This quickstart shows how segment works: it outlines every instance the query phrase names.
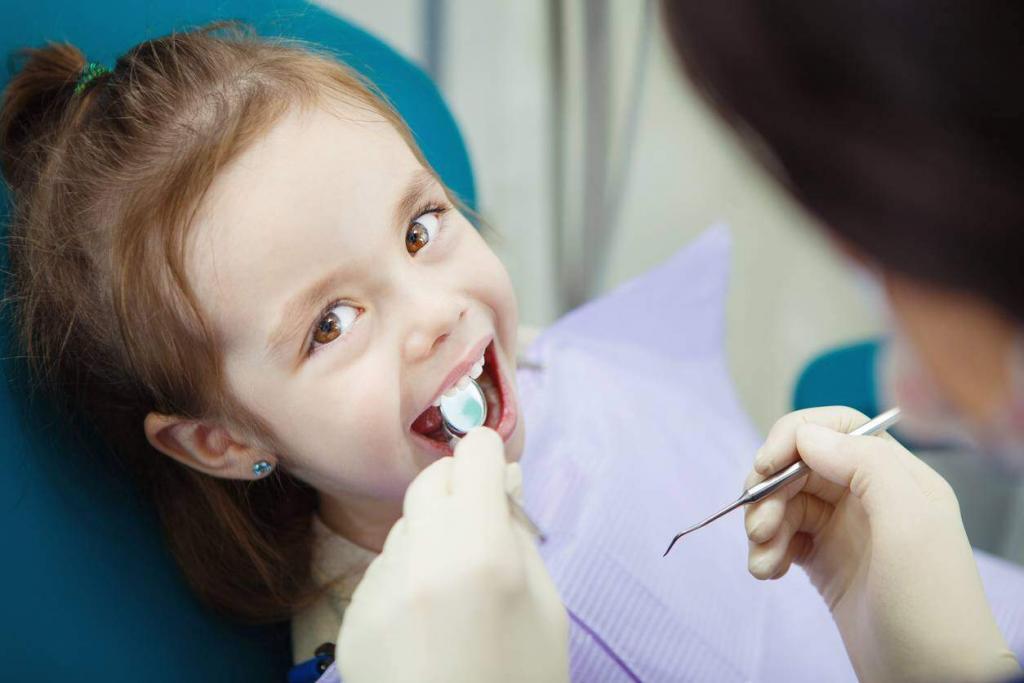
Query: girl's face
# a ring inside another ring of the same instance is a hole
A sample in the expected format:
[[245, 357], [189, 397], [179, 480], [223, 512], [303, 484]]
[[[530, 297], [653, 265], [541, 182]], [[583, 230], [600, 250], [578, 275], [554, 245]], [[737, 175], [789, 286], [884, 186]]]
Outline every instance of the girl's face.
[[447, 445], [431, 437], [431, 404], [485, 356], [487, 362], [481, 382], [489, 396], [489, 424], [506, 440], [509, 460], [518, 459], [523, 444], [513, 383], [517, 312], [513, 291], [505, 269], [474, 228], [452, 204], [435, 178], [422, 166], [398, 132], [384, 118], [363, 111], [339, 107], [290, 113], [218, 177], [199, 212], [188, 257], [188, 274], [203, 311], [218, 337], [230, 392], [269, 426], [279, 450], [273, 456], [295, 476], [319, 490], [322, 504], [351, 511], [373, 506], [374, 501], [399, 504], [409, 482], [429, 463], [452, 452]]

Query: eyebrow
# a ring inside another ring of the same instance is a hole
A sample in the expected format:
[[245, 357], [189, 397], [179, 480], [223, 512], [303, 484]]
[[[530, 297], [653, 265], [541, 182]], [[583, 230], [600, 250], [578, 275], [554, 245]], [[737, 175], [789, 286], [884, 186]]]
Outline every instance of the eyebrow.
[[438, 182], [434, 175], [423, 167], [413, 173], [402, 197], [396, 205], [394, 220], [394, 224], [404, 226], [410, 219], [412, 213], [417, 210], [424, 194]]
[[[342, 274], [338, 269], [321, 278], [301, 293], [286, 302], [279, 322], [268, 339], [267, 348], [271, 354], [277, 353], [295, 336], [304, 331], [308, 318], [331, 294]], [[405, 226], [409, 221], [412, 213], [417, 210], [424, 194], [438, 182], [430, 171], [422, 168], [413, 173], [407, 186], [396, 206], [393, 222], [395, 226]]]

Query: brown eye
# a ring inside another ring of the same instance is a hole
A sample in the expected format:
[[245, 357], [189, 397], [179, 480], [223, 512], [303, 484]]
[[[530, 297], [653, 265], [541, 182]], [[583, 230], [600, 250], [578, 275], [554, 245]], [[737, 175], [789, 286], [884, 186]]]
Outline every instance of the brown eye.
[[440, 215], [443, 210], [436, 209], [424, 213], [418, 216], [407, 231], [405, 240], [408, 253], [413, 256], [422, 249], [429, 245], [436, 236], [440, 228]]
[[349, 332], [361, 313], [361, 309], [345, 303], [340, 303], [333, 306], [314, 327], [312, 337], [312, 346], [321, 346], [330, 343]]
[[430, 235], [425, 227], [418, 223], [414, 223], [408, 230], [406, 234], [406, 241], [407, 251], [413, 256], [429, 243], [430, 239]]
[[325, 344], [330, 342], [337, 338], [341, 333], [340, 325], [336, 316], [332, 313], [321, 319], [314, 331], [313, 340], [319, 344]]

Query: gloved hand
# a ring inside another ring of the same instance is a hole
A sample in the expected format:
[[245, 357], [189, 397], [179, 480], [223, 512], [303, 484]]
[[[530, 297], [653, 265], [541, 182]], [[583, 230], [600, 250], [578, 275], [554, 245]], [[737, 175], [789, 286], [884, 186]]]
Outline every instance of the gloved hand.
[[793, 412], [776, 422], [758, 453], [748, 487], [794, 462], [799, 454], [813, 472], [746, 510], [746, 531], [750, 540], [749, 571], [759, 579], [781, 578], [794, 561], [803, 567], [830, 608], [860, 681], [1002, 681], [1020, 673], [1019, 666], [993, 620], [960, 516], [958, 503], [949, 483], [890, 436], [851, 436], [846, 434], [869, 419], [851, 408], [829, 407]]
[[522, 479], [518, 464], [506, 465], [502, 440], [491, 429], [479, 428], [469, 433], [456, 447], [454, 458], [444, 458], [427, 467], [411, 484], [405, 497], [403, 518], [391, 530], [380, 556], [370, 565], [346, 612], [338, 641], [338, 664], [345, 683], [387, 683], [568, 682], [568, 618], [530, 534], [510, 516], [506, 491], [515, 493]]

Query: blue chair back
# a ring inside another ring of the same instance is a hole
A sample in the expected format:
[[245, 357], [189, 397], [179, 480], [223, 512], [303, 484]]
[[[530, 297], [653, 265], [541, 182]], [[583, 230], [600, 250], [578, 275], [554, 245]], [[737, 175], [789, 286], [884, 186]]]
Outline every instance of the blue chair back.
[[802, 371], [796, 382], [793, 395], [793, 409], [798, 410], [817, 406], [842, 405], [852, 407], [869, 416], [877, 415], [880, 411], [877, 382], [877, 367], [879, 351], [884, 341], [878, 338], [829, 349], [813, 358]]
[[[0, 386], [0, 542], [4, 547], [0, 570], [3, 601], [0, 617], [0, 679], [15, 681], [146, 681], [156, 683], [190, 681], [282, 682], [291, 663], [287, 625], [243, 628], [202, 608], [188, 591], [162, 540], [154, 509], [102, 455], [95, 438], [60, 419], [44, 401], [32, 399], [24, 364], [11, 350], [9, 322], [0, 319], [0, 341], [3, 345]], [[379, 40], [347, 22], [303, 0], [93, 0], [40, 0], [6, 4], [0, 17], [0, 55], [49, 41], [67, 41], [81, 48], [90, 60], [111, 64], [131, 46], [146, 39], [224, 19], [240, 19], [262, 34], [292, 37], [324, 46], [375, 82], [409, 124], [427, 158], [448, 185], [471, 209], [475, 207], [475, 187], [467, 152], [455, 122], [432, 81], [423, 72]], [[0, 196], [0, 219], [5, 227], [6, 196]], [[7, 84], [8, 72], [0, 75], [0, 86]]]

